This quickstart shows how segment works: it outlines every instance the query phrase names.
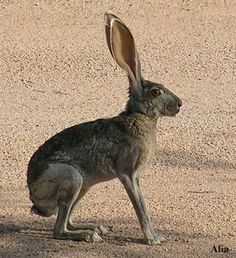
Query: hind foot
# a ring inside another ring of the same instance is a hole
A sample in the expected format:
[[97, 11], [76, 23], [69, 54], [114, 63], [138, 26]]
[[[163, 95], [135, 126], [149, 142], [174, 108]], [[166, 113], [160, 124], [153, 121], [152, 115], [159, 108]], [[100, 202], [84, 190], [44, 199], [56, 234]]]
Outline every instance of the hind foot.
[[72, 231], [66, 230], [63, 232], [54, 232], [54, 235], [53, 235], [55, 239], [71, 240], [84, 241], [89, 243], [100, 242], [104, 240], [99, 236], [97, 232], [89, 230], [82, 230]]
[[68, 222], [68, 229], [73, 231], [80, 230], [90, 230], [96, 232], [98, 234], [104, 235], [105, 234], [109, 231], [101, 225], [99, 224], [87, 223], [83, 223], [79, 224], [70, 222], [69, 224]]

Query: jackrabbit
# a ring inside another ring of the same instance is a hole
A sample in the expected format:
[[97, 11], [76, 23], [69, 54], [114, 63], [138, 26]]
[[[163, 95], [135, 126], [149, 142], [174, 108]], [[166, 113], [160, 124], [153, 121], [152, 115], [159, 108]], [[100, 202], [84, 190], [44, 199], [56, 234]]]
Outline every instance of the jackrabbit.
[[161, 244], [165, 239], [154, 232], [144, 201], [139, 182], [144, 169], [149, 164], [155, 153], [156, 145], [156, 136], [155, 132], [157, 119], [162, 116], [174, 116], [179, 112], [182, 101], [170, 91], [162, 85], [144, 79], [141, 75], [141, 68], [133, 37], [130, 31], [121, 19], [110, 13], [105, 13], [105, 29], [107, 44], [111, 54], [120, 67], [127, 72], [129, 83], [129, 98], [125, 110], [117, 116], [106, 119], [101, 119], [76, 125], [66, 129], [46, 141], [33, 155], [28, 165], [27, 180], [31, 200], [33, 204], [31, 211], [42, 216], [49, 216], [57, 214], [53, 235], [55, 239], [65, 239], [80, 240], [90, 242], [97, 242], [102, 240], [101, 235], [107, 232], [103, 226], [94, 224], [77, 224], [72, 221], [72, 215], [79, 201], [93, 185], [116, 178], [121, 181], [133, 205], [144, 235], [145, 243], [152, 245]]

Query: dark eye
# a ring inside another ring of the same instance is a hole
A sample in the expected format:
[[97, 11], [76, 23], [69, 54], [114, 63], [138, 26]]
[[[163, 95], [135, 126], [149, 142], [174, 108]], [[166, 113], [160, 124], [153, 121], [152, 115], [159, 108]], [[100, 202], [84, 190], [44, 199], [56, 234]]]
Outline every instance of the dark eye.
[[151, 91], [151, 95], [155, 97], [159, 96], [161, 94], [159, 90], [157, 89], [152, 89]]

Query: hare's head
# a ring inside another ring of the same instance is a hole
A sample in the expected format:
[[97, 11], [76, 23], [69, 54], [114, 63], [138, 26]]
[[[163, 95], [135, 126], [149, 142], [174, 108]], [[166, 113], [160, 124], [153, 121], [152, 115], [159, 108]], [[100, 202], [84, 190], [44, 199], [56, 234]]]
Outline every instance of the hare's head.
[[130, 96], [125, 110], [130, 113], [142, 113], [150, 117], [173, 116], [179, 112], [182, 102], [179, 98], [166, 88], [163, 85], [146, 80], [145, 81], [141, 75], [141, 68], [133, 37], [130, 31], [124, 23], [116, 16], [107, 12], [105, 15], [105, 25], [107, 44], [111, 54], [118, 64], [122, 68], [127, 72], [130, 86]]

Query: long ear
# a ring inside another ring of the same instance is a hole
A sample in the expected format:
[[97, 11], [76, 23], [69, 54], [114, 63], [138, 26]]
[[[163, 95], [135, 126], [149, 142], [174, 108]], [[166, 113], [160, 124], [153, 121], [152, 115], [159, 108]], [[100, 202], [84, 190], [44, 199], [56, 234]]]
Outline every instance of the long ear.
[[136, 51], [134, 39], [130, 31], [124, 23], [118, 17], [114, 15], [109, 13], [105, 13], [105, 28], [107, 44], [111, 54], [121, 68], [123, 68], [128, 74], [129, 81], [132, 92], [140, 96], [141, 94], [141, 68], [139, 60], [137, 51]]

